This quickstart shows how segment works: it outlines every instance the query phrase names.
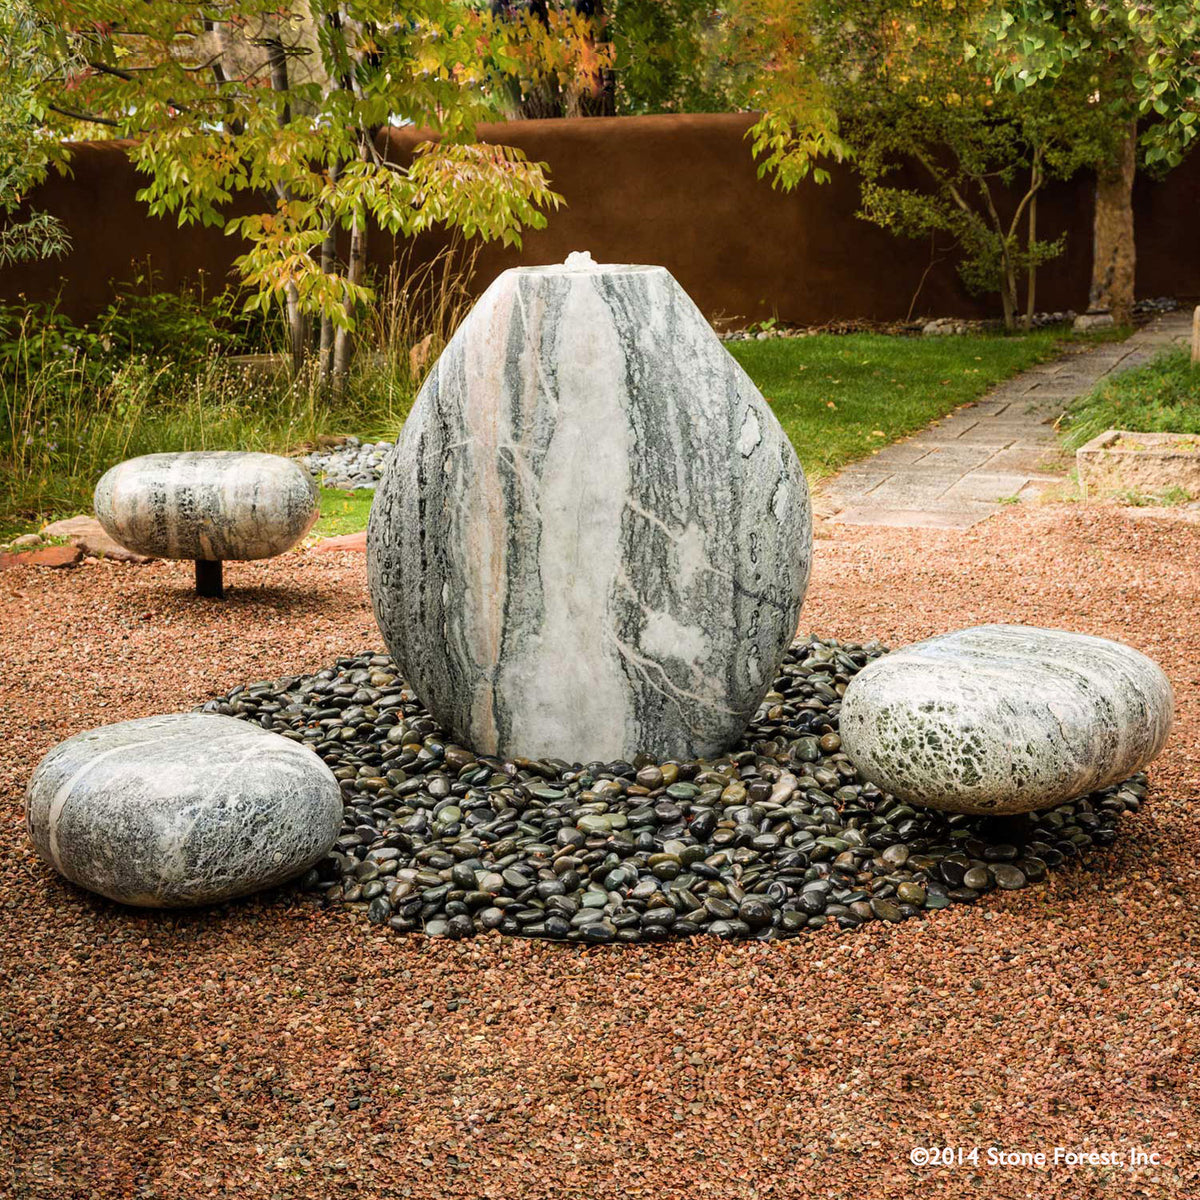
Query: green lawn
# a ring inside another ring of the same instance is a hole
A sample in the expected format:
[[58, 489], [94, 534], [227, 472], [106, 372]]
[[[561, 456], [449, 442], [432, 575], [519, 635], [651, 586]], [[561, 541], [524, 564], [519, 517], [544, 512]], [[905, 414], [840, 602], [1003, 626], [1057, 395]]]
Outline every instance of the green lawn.
[[1054, 356], [1065, 338], [1060, 331], [1037, 331], [1023, 336], [975, 335], [936, 337], [897, 337], [873, 334], [833, 335], [728, 343], [728, 348], [758, 385], [795, 446], [810, 483], [816, 482], [842, 466], [919, 429], [962, 404], [977, 399], [995, 384], [1041, 361]]
[[327, 537], [357, 532], [365, 528], [374, 494], [373, 490], [361, 490], [350, 492], [321, 486], [319, 498], [320, 517], [312, 531], [312, 536]]
[[1073, 450], [1107, 429], [1122, 429], [1140, 432], [1167, 432], [1200, 434], [1200, 366], [1191, 365], [1189, 350], [1166, 351], [1146, 365], [1117, 375], [1104, 382], [1094, 391], [1074, 404], [1068, 414], [1065, 442]]

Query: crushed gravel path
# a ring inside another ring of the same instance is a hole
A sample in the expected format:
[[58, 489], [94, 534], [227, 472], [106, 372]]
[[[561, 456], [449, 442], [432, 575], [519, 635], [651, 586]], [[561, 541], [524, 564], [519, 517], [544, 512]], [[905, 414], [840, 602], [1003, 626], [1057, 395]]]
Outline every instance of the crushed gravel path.
[[[1055, 871], [1045, 884], [906, 922], [769, 944], [688, 943], [592, 949], [484, 938], [457, 943], [391, 935], [286, 890], [209, 912], [134, 914], [66, 886], [35, 857], [23, 834], [20, 794], [34, 762], [56, 741], [92, 724], [190, 707], [241, 682], [314, 670], [353, 650], [376, 645], [359, 553], [295, 553], [261, 564], [229, 564], [226, 603], [192, 598], [189, 564], [5, 570], [0, 576], [0, 1140], [0, 1196], [47, 1198], [336, 1197], [847, 1197], [1102, 1197], [1174, 1200], [1200, 1195], [1200, 934], [1200, 727], [1200, 524], [1051, 506], [1006, 512], [967, 532], [850, 528], [819, 542], [803, 627], [841, 638], [878, 637], [893, 646], [960, 625], [996, 620], [1054, 625], [1125, 640], [1161, 662], [1177, 690], [1179, 721], [1142, 811], [1123, 819], [1116, 846]], [[988, 1146], [1014, 1151], [1157, 1152], [1158, 1166], [997, 1167], [985, 1161]], [[936, 1144], [979, 1149], [979, 1166], [913, 1167], [909, 1149]]]

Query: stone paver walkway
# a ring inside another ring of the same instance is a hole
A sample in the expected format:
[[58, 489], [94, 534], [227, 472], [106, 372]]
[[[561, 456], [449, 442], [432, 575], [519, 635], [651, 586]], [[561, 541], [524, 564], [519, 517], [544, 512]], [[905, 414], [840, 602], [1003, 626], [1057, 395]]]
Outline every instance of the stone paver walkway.
[[1055, 423], [1074, 399], [1092, 390], [1103, 377], [1144, 364], [1166, 345], [1188, 343], [1192, 314], [1178, 311], [1160, 316], [1124, 341], [1071, 352], [1059, 360], [1032, 368], [918, 433], [849, 466], [820, 485], [814, 502], [817, 515], [841, 524], [927, 528], [967, 528], [992, 515], [1004, 502], [1033, 498], [1049, 485], [1063, 482], [1071, 462], [1060, 446]]

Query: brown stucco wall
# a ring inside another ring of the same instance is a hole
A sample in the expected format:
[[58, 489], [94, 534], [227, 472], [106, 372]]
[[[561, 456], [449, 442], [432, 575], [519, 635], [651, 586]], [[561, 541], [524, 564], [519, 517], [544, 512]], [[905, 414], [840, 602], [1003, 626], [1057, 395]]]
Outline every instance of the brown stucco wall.
[[180, 227], [176, 219], [150, 217], [146, 204], [136, 199], [136, 192], [148, 181], [130, 163], [125, 142], [80, 143], [73, 148], [68, 176], [53, 175], [31, 196], [31, 203], [63, 219], [72, 237], [72, 251], [63, 259], [13, 266], [0, 272], [0, 298], [7, 302], [51, 300], [58, 296], [62, 309], [77, 321], [92, 317], [107, 304], [116, 282], [130, 282], [152, 269], [156, 282], [155, 290], [174, 291], [188, 284], [221, 291], [234, 258], [243, 251], [238, 239], [226, 237], [219, 228], [190, 225]]
[[[476, 286], [483, 287], [505, 266], [560, 261], [570, 250], [587, 249], [600, 261], [651, 262], [668, 266], [707, 314], [749, 320], [772, 316], [805, 323], [847, 318], [891, 319], [904, 316], [931, 257], [928, 243], [896, 238], [856, 218], [858, 186], [850, 169], [834, 169], [832, 183], [783, 194], [758, 177], [744, 133], [752, 120], [744, 113], [520, 122], [482, 127], [481, 137], [520, 146], [531, 158], [549, 163], [552, 184], [567, 200], [544, 230], [527, 232], [521, 249], [485, 246], [477, 262]], [[76, 146], [71, 178], [52, 178], [35, 194], [34, 203], [60, 216], [71, 230], [75, 249], [61, 262], [27, 265], [0, 273], [0, 298], [42, 300], [58, 294], [66, 311], [81, 320], [107, 303], [114, 281], [129, 280], [150, 267], [160, 288], [174, 289], [204, 277], [206, 288], [220, 287], [241, 247], [218, 231], [150, 217], [134, 195], [141, 182], [118, 142]], [[1161, 182], [1142, 180], [1137, 189], [1138, 295], [1200, 293], [1200, 242], [1194, 217], [1200, 203], [1200, 156], [1195, 156]], [[1046, 236], [1067, 232], [1066, 252], [1039, 275], [1038, 308], [1085, 307], [1090, 262], [1091, 183], [1081, 178], [1048, 188], [1040, 202], [1039, 229]], [[917, 315], [993, 315], [996, 301], [967, 294], [948, 255], [929, 272], [914, 310]], [[372, 263], [384, 266], [405, 244], [377, 235], [370, 246]], [[410, 129], [391, 131], [389, 153], [401, 160], [422, 135]], [[409, 248], [418, 260], [436, 252], [444, 239], [426, 235]]]

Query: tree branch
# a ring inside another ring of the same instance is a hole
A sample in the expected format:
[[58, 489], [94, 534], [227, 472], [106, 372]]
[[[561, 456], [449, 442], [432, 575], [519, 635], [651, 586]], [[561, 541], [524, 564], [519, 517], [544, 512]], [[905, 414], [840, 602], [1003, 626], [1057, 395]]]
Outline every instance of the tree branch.
[[1031, 170], [1031, 185], [1020, 202], [1011, 221], [1008, 234], [1009, 238], [1015, 237], [1020, 219], [1024, 211], [1043, 183], [1043, 179], [1040, 168], [1039, 153], [1036, 150]]
[[82, 113], [66, 109], [54, 104], [47, 104], [48, 109], [71, 119], [93, 123], [115, 128], [120, 128], [118, 121], [91, 114]]
[[287, 97], [290, 86], [287, 57], [281, 39], [276, 38], [265, 40], [261, 43], [267, 48], [272, 90], [284, 96], [284, 102], [277, 121], [281, 127], [287, 125], [291, 119], [291, 107]]
[[[137, 82], [137, 78], [131, 71], [113, 67], [86, 59], [86, 65], [98, 73], [117, 78], [127, 82]], [[187, 112], [192, 111], [191, 107], [180, 104], [168, 97], [166, 104], [180, 112]], [[149, 71], [157, 68], [145, 67], [147, 68], [135, 68], [135, 70]], [[196, 70], [207, 69], [207, 65], [203, 68], [189, 68], [189, 70]]]
[[959, 208], [970, 217], [975, 217], [974, 211], [953, 183], [938, 171], [925, 154], [919, 151], [914, 151], [914, 155], [917, 159], [928, 171], [938, 185], [945, 187]]

